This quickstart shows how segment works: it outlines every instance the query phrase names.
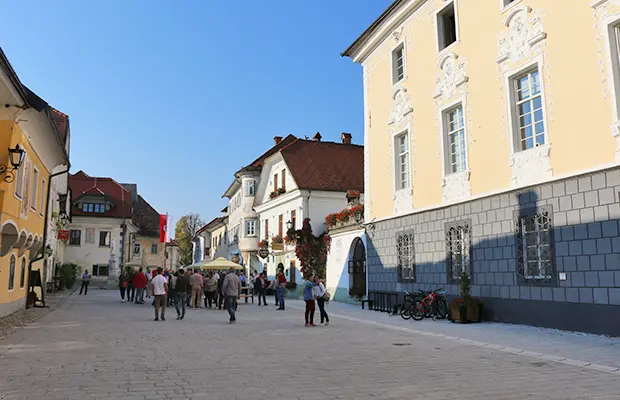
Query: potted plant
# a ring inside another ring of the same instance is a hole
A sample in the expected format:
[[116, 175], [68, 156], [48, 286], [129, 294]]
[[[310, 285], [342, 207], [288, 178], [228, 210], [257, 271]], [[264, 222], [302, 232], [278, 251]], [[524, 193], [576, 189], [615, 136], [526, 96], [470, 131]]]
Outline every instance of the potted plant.
[[481, 322], [483, 305], [480, 299], [472, 298], [470, 294], [470, 276], [465, 272], [461, 272], [460, 279], [460, 287], [461, 297], [453, 300], [450, 304], [449, 309], [449, 317], [452, 322], [466, 323], [473, 322]]
[[283, 250], [283, 240], [282, 236], [278, 235], [277, 235], [272, 238], [272, 249], [275, 250]]
[[338, 221], [338, 218], [337, 213], [331, 213], [326, 216], [325, 221], [327, 228], [330, 228], [336, 225]]
[[268, 239], [263, 239], [265, 240], [260, 241], [258, 245], [259, 245], [259, 248], [263, 249], [267, 249], [269, 247], [269, 243]]
[[285, 193], [286, 191], [286, 189], [281, 187], [279, 189], [278, 187], [277, 194], [278, 195], [280, 195]]

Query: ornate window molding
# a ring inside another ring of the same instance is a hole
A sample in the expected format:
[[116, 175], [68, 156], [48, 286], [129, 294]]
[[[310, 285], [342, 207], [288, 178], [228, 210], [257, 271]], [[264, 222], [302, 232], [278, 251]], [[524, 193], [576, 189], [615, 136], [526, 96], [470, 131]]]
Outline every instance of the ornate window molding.
[[437, 65], [439, 70], [438, 76], [436, 80], [436, 87], [434, 97], [436, 99], [443, 97], [444, 99], [452, 97], [458, 88], [469, 81], [469, 79], [465, 72], [465, 63], [458, 60], [459, 56], [451, 52], [440, 54]]
[[507, 60], [511, 60], [517, 62], [525, 58], [535, 49], [536, 45], [547, 37], [547, 36], [540, 18], [529, 6], [513, 7], [507, 14], [503, 24], [509, 29], [499, 41], [499, 57], [496, 59], [497, 63], [502, 63]]
[[552, 219], [553, 213], [551, 205], [536, 208], [514, 211], [515, 227], [516, 249], [517, 280], [520, 285], [556, 285], [555, 275], [553, 227]]
[[[541, 54], [528, 63], [523, 65], [517, 70], [507, 70], [504, 76], [508, 115], [508, 123], [511, 154], [509, 162], [512, 170], [511, 185], [515, 187], [538, 183], [552, 178], [553, 174], [550, 162], [551, 145], [546, 100], [546, 89], [543, 58]], [[542, 111], [545, 124], [545, 144], [521, 151], [518, 145], [520, 141], [520, 135], [517, 118], [515, 79], [529, 70], [537, 69], [539, 73], [542, 104]]]
[[[388, 125], [390, 133], [390, 153], [392, 158], [393, 178], [393, 209], [394, 216], [406, 214], [413, 211], [413, 164], [414, 156], [412, 117], [413, 109], [411, 105], [411, 100], [406, 88], [397, 88], [392, 97], [393, 101], [393, 105]], [[395, 146], [397, 137], [406, 132], [409, 149], [409, 186], [404, 188], [398, 187], [396, 183], [397, 163]]]
[[[468, 158], [468, 154], [470, 135], [467, 114], [467, 96], [463, 96], [439, 108], [437, 117], [440, 122], [439, 130], [440, 138], [440, 153], [442, 156], [442, 173], [441, 184], [443, 188], [443, 202], [448, 203], [470, 197], [471, 196], [470, 177], [470, 172]], [[466, 170], [458, 172], [451, 172], [448, 167], [450, 154], [449, 149], [448, 127], [445, 113], [457, 107], [461, 107], [463, 111], [463, 118], [465, 141], [464, 151], [467, 162]]]
[[414, 230], [409, 230], [397, 233], [396, 243], [397, 247], [397, 256], [398, 278], [399, 282], [416, 282], [416, 276], [415, 254], [414, 235]]
[[388, 125], [392, 126], [396, 126], [404, 122], [409, 115], [414, 111], [411, 105], [411, 100], [406, 88], [397, 88], [394, 92], [392, 96], [393, 103], [389, 121]]
[[456, 283], [460, 281], [460, 275], [463, 271], [472, 277], [471, 262], [472, 249], [471, 226], [471, 220], [465, 220], [446, 224], [445, 225], [446, 256], [447, 278], [449, 283]]

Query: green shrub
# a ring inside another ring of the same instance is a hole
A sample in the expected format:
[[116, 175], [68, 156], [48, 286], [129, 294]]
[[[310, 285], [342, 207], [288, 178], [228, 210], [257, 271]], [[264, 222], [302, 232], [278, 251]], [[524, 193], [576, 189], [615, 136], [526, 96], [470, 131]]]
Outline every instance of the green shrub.
[[57, 270], [57, 275], [60, 282], [60, 289], [66, 288], [68, 289], [72, 288], [76, 281], [78, 276], [81, 271], [81, 267], [76, 264], [70, 263], [62, 264]]

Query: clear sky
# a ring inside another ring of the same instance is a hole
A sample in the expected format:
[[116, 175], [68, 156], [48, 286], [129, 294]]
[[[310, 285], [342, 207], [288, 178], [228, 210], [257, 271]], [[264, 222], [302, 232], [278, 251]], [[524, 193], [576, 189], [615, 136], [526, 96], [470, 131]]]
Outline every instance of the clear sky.
[[199, 212], [205, 221], [217, 216], [226, 203], [221, 196], [232, 180], [234, 172], [254, 159], [272, 145], [274, 136], [291, 133], [302, 137], [320, 131], [324, 140], [337, 141], [343, 131], [352, 133], [354, 142], [363, 144], [363, 102], [361, 66], [339, 55], [390, 4], [391, 0], [182, 0], [178, 1], [148, 0], [28, 0], [6, 1], [2, 3], [1, 45], [21, 80], [49, 103], [70, 116], [72, 173], [81, 169], [93, 176], [110, 176], [120, 182], [137, 183], [139, 192], [161, 213], [169, 213], [175, 221], [188, 212]]

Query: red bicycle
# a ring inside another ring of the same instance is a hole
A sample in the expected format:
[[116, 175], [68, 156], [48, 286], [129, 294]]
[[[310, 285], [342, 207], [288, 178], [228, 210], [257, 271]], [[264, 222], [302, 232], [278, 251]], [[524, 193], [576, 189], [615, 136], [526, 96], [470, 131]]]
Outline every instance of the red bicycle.
[[447, 299], [445, 295], [445, 291], [441, 288], [428, 293], [425, 297], [415, 299], [411, 316], [415, 320], [421, 320], [426, 317], [436, 319], [444, 319], [448, 316]]

